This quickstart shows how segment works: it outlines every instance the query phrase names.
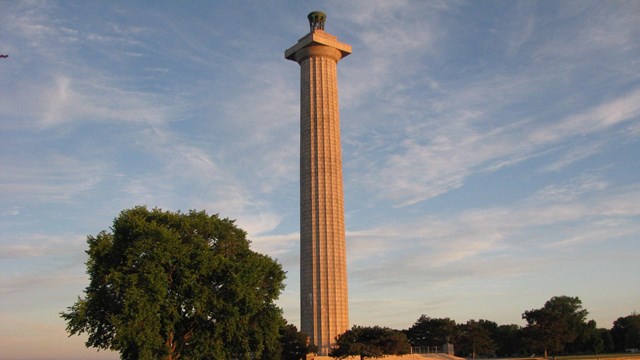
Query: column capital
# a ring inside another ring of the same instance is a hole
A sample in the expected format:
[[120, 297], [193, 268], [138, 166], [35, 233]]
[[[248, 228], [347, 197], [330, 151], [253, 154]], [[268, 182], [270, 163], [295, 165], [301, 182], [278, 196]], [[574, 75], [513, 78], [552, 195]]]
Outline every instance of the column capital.
[[[337, 61], [351, 53], [352, 49], [350, 45], [338, 41], [337, 37], [327, 33], [321, 29], [312, 30], [312, 31], [299, 40], [296, 44], [285, 51], [284, 56], [286, 59], [298, 62], [310, 56], [326, 54], [327, 56], [329, 53], [336, 54], [330, 56]], [[318, 49], [327, 48], [320, 51], [308, 49], [312, 47]]]

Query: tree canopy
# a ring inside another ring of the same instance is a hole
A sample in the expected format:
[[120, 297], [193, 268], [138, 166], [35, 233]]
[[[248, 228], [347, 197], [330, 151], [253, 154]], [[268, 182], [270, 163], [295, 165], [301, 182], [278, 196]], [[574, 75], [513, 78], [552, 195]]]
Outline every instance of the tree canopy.
[[71, 335], [85, 333], [89, 336], [85, 346], [119, 351], [122, 359], [242, 359], [274, 353], [279, 347], [279, 329], [284, 325], [281, 310], [273, 304], [283, 288], [285, 274], [280, 265], [269, 257], [250, 250], [246, 233], [235, 225], [233, 221], [199, 211], [185, 213], [135, 207], [121, 212], [114, 221], [110, 232], [104, 230], [95, 236], [88, 236], [87, 267], [90, 283], [76, 303], [60, 315], [67, 321], [67, 330]]
[[407, 337], [413, 346], [425, 347], [434, 346], [441, 346], [447, 343], [457, 335], [457, 327], [455, 321], [449, 318], [432, 318], [423, 314], [410, 328], [405, 331]]
[[471, 320], [458, 325], [449, 318], [433, 318], [423, 315], [408, 329], [403, 331], [414, 348], [413, 352], [423, 352], [444, 351], [440, 347], [446, 342], [454, 344], [456, 356], [466, 357], [477, 355], [484, 357], [528, 357], [541, 352], [552, 352], [556, 355], [576, 355], [597, 354], [618, 351], [634, 351], [640, 347], [640, 316], [635, 313], [625, 317], [618, 318], [611, 329], [599, 328], [594, 320], [587, 320], [588, 311], [582, 308], [582, 302], [578, 297], [556, 296], [546, 302], [542, 308], [525, 311], [522, 317], [528, 322], [524, 328], [516, 324], [501, 325], [489, 320]]
[[281, 330], [281, 342], [282, 346], [281, 357], [282, 360], [297, 360], [304, 359], [307, 354], [317, 351], [317, 347], [310, 343], [308, 336], [304, 333], [298, 330], [294, 324], [286, 324]]
[[625, 351], [628, 349], [640, 349], [640, 314], [635, 313], [625, 317], [620, 317], [615, 321], [611, 330], [611, 333], [616, 351]]
[[478, 354], [487, 357], [495, 356], [496, 345], [495, 341], [491, 338], [492, 333], [490, 332], [497, 330], [497, 324], [486, 320], [474, 321], [476, 320], [470, 320], [465, 324], [459, 325], [459, 333], [456, 346], [457, 351], [464, 354], [470, 354], [473, 360]]
[[512, 324], [506, 325], [499, 325], [493, 334], [492, 338], [496, 343], [496, 355], [499, 357], [510, 357], [521, 353], [522, 348], [521, 331], [520, 325]]
[[588, 313], [586, 309], [582, 309], [582, 302], [578, 297], [556, 296], [547, 301], [543, 308], [525, 311], [522, 317], [526, 320], [527, 324], [525, 331], [532, 347], [543, 350], [546, 358], [549, 351], [555, 352], [559, 352], [563, 350], [565, 345], [575, 340], [578, 336], [582, 327], [585, 326], [586, 317]]
[[406, 337], [402, 332], [388, 328], [376, 326], [372, 327], [363, 327], [354, 325], [351, 329], [340, 335], [336, 339], [336, 346], [330, 351], [330, 356], [342, 359], [352, 356], [360, 356], [361, 359], [381, 357], [385, 355], [401, 355], [409, 353], [411, 349], [408, 341]]

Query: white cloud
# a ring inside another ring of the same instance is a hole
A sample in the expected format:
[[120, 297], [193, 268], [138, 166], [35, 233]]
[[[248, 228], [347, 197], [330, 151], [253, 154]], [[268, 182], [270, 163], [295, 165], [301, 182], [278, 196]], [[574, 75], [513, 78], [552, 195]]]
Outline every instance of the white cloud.
[[543, 168], [556, 170], [583, 157], [593, 155], [616, 142], [613, 138], [605, 142], [601, 140], [581, 151], [581, 143], [574, 145], [570, 142], [577, 137], [605, 131], [616, 124], [626, 121], [635, 121], [640, 114], [640, 91], [636, 90], [575, 115], [570, 115], [556, 122], [535, 124], [528, 122], [516, 122], [512, 125], [483, 128], [477, 125], [491, 115], [480, 113], [453, 113], [460, 116], [450, 121], [442, 119], [442, 124], [435, 127], [413, 128], [405, 132], [407, 139], [401, 143], [399, 151], [375, 162], [371, 173], [358, 174], [357, 181], [364, 183], [377, 190], [382, 197], [393, 201], [399, 206], [411, 205], [439, 195], [462, 186], [466, 177], [478, 172], [489, 170], [494, 171], [505, 166], [511, 166], [549, 150], [551, 146], [563, 143], [565, 154], [562, 158]]
[[541, 168], [540, 171], [547, 172], [559, 171], [572, 164], [600, 153], [604, 150], [606, 144], [602, 141], [592, 141], [594, 142], [584, 143], [574, 147], [569, 148], [566, 152], [562, 153], [557, 160]]
[[14, 207], [9, 209], [3, 210], [0, 212], [0, 216], [15, 216], [20, 215], [20, 211], [19, 209]]
[[[250, 183], [244, 183], [255, 191], [270, 193], [290, 184], [296, 179], [291, 174], [297, 174], [298, 166], [299, 108], [298, 101], [299, 81], [297, 75], [299, 68], [297, 64], [282, 59], [277, 62], [268, 61], [258, 68], [253, 64], [243, 64], [239, 72], [245, 80], [241, 92], [223, 104], [225, 118], [234, 119], [222, 125], [233, 131], [233, 152], [229, 152], [229, 158], [235, 158], [228, 163], [239, 172], [248, 169], [255, 179], [245, 179]], [[261, 154], [257, 158], [254, 154]]]
[[[258, 232], [257, 234], [249, 237], [252, 242], [252, 249], [257, 252], [269, 254], [269, 255], [277, 258], [284, 257], [293, 257], [298, 258], [297, 250], [300, 237], [298, 232], [294, 233], [279, 235], [262, 235]], [[273, 230], [269, 228], [265, 230]]]
[[86, 237], [76, 234], [67, 234], [57, 235], [41, 233], [27, 233], [29, 234], [11, 235], [5, 236], [2, 240], [2, 245], [0, 249], [0, 258], [7, 259], [31, 258], [33, 257], [44, 258], [52, 256], [65, 256], [74, 255], [81, 251], [86, 245]]
[[55, 289], [64, 286], [74, 285], [77, 286], [86, 283], [86, 276], [80, 274], [70, 275], [68, 269], [63, 272], [51, 270], [44, 272], [25, 274], [7, 274], [0, 279], [0, 294], [7, 296], [20, 293], [41, 291], [44, 289]]
[[[525, 200], [507, 207], [482, 208], [466, 210], [457, 214], [450, 214], [446, 218], [422, 217], [397, 223], [387, 223], [348, 236], [350, 274], [358, 283], [378, 287], [384, 283], [391, 287], [404, 288], [406, 284], [425, 282], [459, 282], [469, 278], [481, 278], [490, 275], [494, 278], [520, 276], [533, 272], [543, 257], [550, 261], [562, 255], [550, 253], [545, 249], [570, 248], [574, 257], [581, 253], [575, 247], [604, 242], [614, 242], [638, 232], [634, 220], [640, 213], [640, 194], [637, 189], [607, 189], [602, 181], [587, 175], [555, 190], [543, 189], [538, 196], [543, 202]], [[567, 231], [541, 236], [555, 227], [566, 227]]]
[[349, 35], [353, 36], [354, 55], [344, 60], [344, 64], [339, 66], [349, 70], [340, 73], [341, 90], [340, 95], [343, 108], [347, 109], [364, 105], [367, 98], [378, 98], [385, 101], [393, 101], [394, 96], [385, 96], [381, 94], [395, 93], [394, 89], [401, 89], [399, 82], [391, 80], [393, 76], [401, 78], [407, 76], [411, 78], [421, 67], [422, 55], [430, 52], [441, 34], [436, 23], [437, 15], [446, 10], [446, 3], [431, 2], [427, 4], [398, 1], [391, 2], [379, 1], [366, 1], [366, 5], [361, 2], [349, 2], [338, 5], [340, 9], [333, 15], [337, 18], [336, 22], [347, 22], [353, 24], [358, 30], [338, 38], [348, 42]]
[[[536, 19], [531, 10], [532, 9], [525, 9], [519, 9], [519, 13], [511, 18], [513, 23], [510, 27], [510, 32], [506, 36], [506, 53], [512, 56], [514, 55], [523, 48], [525, 44], [530, 41], [535, 30], [536, 26], [538, 26]], [[520, 8], [524, 8], [526, 7], [525, 3], [521, 2], [517, 4]]]
[[[638, 48], [637, 37], [640, 31], [637, 25], [637, 15], [640, 10], [637, 4], [617, 4], [617, 6], [610, 6], [597, 2], [587, 2], [579, 5], [575, 4], [561, 4], [558, 10], [558, 21], [564, 24], [563, 31], [556, 32], [547, 44], [540, 49], [543, 56], [577, 58], [591, 56], [598, 56], [605, 55], [615, 60], [617, 54], [623, 54]], [[578, 18], [574, 17], [577, 11], [585, 15]], [[614, 64], [604, 64], [609, 67]]]
[[575, 200], [576, 198], [585, 193], [605, 189], [608, 185], [607, 181], [602, 180], [600, 176], [588, 175], [584, 175], [573, 179], [563, 184], [553, 184], [545, 187], [532, 196], [532, 201], [547, 202], [567, 202]]
[[26, 155], [10, 157], [6, 155], [0, 158], [3, 169], [12, 169], [0, 175], [0, 192], [6, 200], [34, 202], [57, 202], [70, 200], [79, 194], [90, 190], [100, 183], [107, 168], [104, 164], [94, 161], [78, 159], [67, 156], [51, 153], [35, 159], [32, 155]]
[[546, 244], [544, 246], [552, 249], [559, 248], [565, 248], [571, 251], [578, 246], [585, 246], [589, 244], [615, 241], [617, 239], [635, 235], [640, 229], [640, 227], [633, 223], [618, 220], [616, 221], [596, 222], [585, 229], [576, 230], [576, 229], [569, 230], [567, 236], [558, 240], [558, 241]]
[[584, 135], [600, 131], [626, 121], [636, 121], [640, 115], [640, 89], [635, 89], [626, 94], [617, 98], [603, 103], [584, 112], [567, 117], [552, 125], [539, 128], [533, 131], [528, 139], [534, 144], [539, 145], [558, 142], [568, 138], [579, 135]]
[[139, 122], [154, 124], [166, 122], [176, 110], [165, 103], [156, 95], [134, 91], [124, 90], [110, 80], [97, 77], [81, 80], [62, 75], [58, 75], [55, 80], [52, 88], [45, 92], [46, 101], [42, 101], [48, 105], [43, 111], [41, 124], [45, 127], [59, 125], [66, 122], [83, 121], [94, 121]]

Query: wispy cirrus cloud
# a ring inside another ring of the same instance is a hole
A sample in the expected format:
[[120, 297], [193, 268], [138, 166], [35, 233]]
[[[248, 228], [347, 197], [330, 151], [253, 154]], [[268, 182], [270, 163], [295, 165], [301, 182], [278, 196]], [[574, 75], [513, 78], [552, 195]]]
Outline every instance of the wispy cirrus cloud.
[[[213, 125], [195, 124], [211, 133], [189, 138], [182, 122], [192, 117], [194, 104], [206, 107], [211, 90], [199, 92], [204, 87], [226, 86], [226, 78], [216, 63], [230, 63], [231, 56], [211, 49], [210, 34], [225, 35], [208, 21], [195, 22], [207, 36], [194, 36], [184, 25], [168, 17], [154, 15], [136, 27], [104, 21], [89, 28], [55, 19], [56, 5], [35, 7], [15, 7], [3, 24], [30, 41], [22, 50], [36, 70], [17, 84], [19, 88], [0, 96], [0, 115], [6, 118], [1, 127], [34, 132], [39, 137], [57, 139], [51, 142], [52, 152], [45, 158], [36, 159], [28, 153], [6, 159], [5, 165], [15, 170], [10, 174], [5, 174], [0, 191], [7, 193], [13, 192], [41, 200], [46, 197], [56, 201], [68, 200], [98, 186], [111, 192], [108, 208], [141, 204], [171, 208], [206, 208], [243, 221], [253, 234], [272, 230], [279, 223], [278, 216], [269, 210], [264, 201], [256, 198], [252, 186], [259, 183], [266, 192], [280, 181], [289, 181], [290, 165], [294, 147], [274, 146], [286, 142], [272, 136], [297, 121], [297, 107], [293, 98], [297, 88], [296, 83], [285, 86], [281, 77], [257, 76], [266, 69], [256, 69], [253, 63], [239, 64], [238, 73], [251, 79], [262, 79], [235, 101], [230, 101], [224, 118], [216, 119], [222, 111], [210, 115]], [[162, 85], [189, 67], [197, 67], [200, 72], [197, 81], [169, 88]], [[162, 30], [183, 41], [161, 41], [145, 26], [154, 21], [166, 22]], [[93, 144], [88, 139], [80, 142], [73, 135], [81, 129], [93, 126], [102, 127]], [[149, 72], [136, 72], [132, 65], [142, 60], [157, 78], [150, 78]], [[248, 156], [256, 148], [270, 156], [273, 161], [267, 162]], [[268, 181], [257, 182], [251, 172], [257, 170]], [[291, 120], [285, 115], [290, 108], [296, 109]], [[15, 66], [26, 68], [30, 62], [22, 61]], [[119, 141], [101, 141], [115, 136]], [[116, 154], [126, 150], [126, 159]], [[96, 158], [99, 146], [106, 146]], [[256, 147], [247, 151], [247, 144], [252, 144]], [[255, 110], [247, 114], [239, 109]], [[83, 56], [74, 57], [82, 49]]]
[[36, 257], [58, 256], [73, 253], [84, 247], [86, 239], [84, 236], [76, 234], [61, 234], [29, 233], [10, 235], [2, 239], [2, 247], [0, 250], [0, 258], [7, 259], [14, 259]]
[[593, 140], [594, 141], [584, 142], [578, 146], [571, 146], [568, 150], [563, 152], [556, 160], [540, 169], [543, 172], [552, 172], [559, 171], [577, 162], [602, 152], [605, 148], [605, 144], [603, 141]]
[[[1, 127], [7, 129], [25, 129], [35, 131], [49, 130], [58, 127], [96, 122], [125, 123], [161, 123], [176, 117], [177, 110], [183, 103], [176, 95], [171, 99], [133, 84], [133, 79], [141, 79], [143, 75], [134, 73], [129, 77], [115, 74], [110, 65], [122, 61], [122, 56], [132, 48], [141, 45], [131, 36], [137, 32], [114, 31], [108, 26], [110, 33], [97, 34], [87, 29], [73, 28], [74, 24], [67, 24], [53, 15], [58, 9], [55, 3], [15, 4], [3, 17], [3, 28], [16, 35], [9, 44], [12, 51], [10, 63], [6, 64], [11, 71], [0, 73], [0, 79], [11, 86], [0, 88], [0, 114], [3, 118]], [[113, 63], [98, 55], [93, 59], [88, 48], [112, 57]], [[96, 23], [97, 28], [104, 23]], [[83, 49], [86, 53], [79, 55]]]
[[[564, 23], [564, 31], [549, 39], [537, 49], [538, 56], [564, 59], [569, 58], [574, 59], [586, 56], [608, 57], [617, 64], [618, 56], [638, 48], [639, 45], [636, 40], [639, 32], [636, 22], [637, 11], [640, 11], [637, 4], [621, 6], [607, 6], [601, 3], [585, 3], [581, 4], [562, 4], [557, 11], [558, 21]], [[576, 11], [582, 11], [585, 16], [575, 17]], [[629, 69], [631, 64], [620, 63], [624, 69]], [[602, 64], [607, 68], [614, 64]]]
[[[638, 231], [638, 225], [633, 221], [640, 213], [640, 192], [636, 189], [608, 189], [605, 183], [596, 177], [587, 176], [577, 178], [563, 186], [545, 188], [532, 198], [512, 206], [471, 209], [445, 217], [427, 216], [397, 224], [389, 223], [356, 232], [348, 233], [349, 255], [349, 266], [352, 276], [360, 284], [378, 284], [382, 278], [395, 279], [402, 278], [401, 284], [441, 281], [445, 282], [458, 281], [471, 277], [480, 277], [488, 275], [513, 277], [529, 272], [543, 257], [550, 260], [563, 257], [560, 253], [548, 253], [547, 249], [573, 249], [577, 246], [588, 246], [602, 242], [614, 242], [629, 236]], [[542, 237], [534, 235], [557, 227], [566, 227], [565, 231], [550, 237]], [[516, 255], [528, 253], [526, 259]], [[458, 269], [451, 273], [446, 269]], [[582, 222], [583, 226], [572, 226]]]
[[[425, 200], [462, 186], [464, 179], [472, 174], [494, 168], [497, 163], [513, 165], [544, 152], [553, 147], [562, 144], [564, 146], [579, 137], [607, 131], [612, 127], [625, 122], [636, 122], [640, 114], [640, 93], [636, 90], [577, 114], [567, 116], [556, 122], [538, 124], [534, 125], [527, 122], [516, 123], [512, 126], [503, 126], [485, 129], [480, 128], [476, 125], [488, 115], [470, 114], [458, 118], [454, 121], [426, 131], [406, 132], [407, 140], [403, 141], [398, 152], [390, 156], [375, 167], [376, 175], [369, 174], [365, 177], [376, 182], [364, 182], [377, 189], [385, 189], [379, 193], [394, 201], [399, 206], [411, 205]], [[590, 147], [590, 151], [577, 153], [581, 145], [567, 147], [569, 154], [545, 168], [557, 168], [568, 161], [576, 161], [596, 152], [605, 146], [600, 142], [598, 147], [594, 146]], [[612, 137], [607, 143], [607, 147], [615, 143]]]
[[[377, 99], [386, 104], [395, 102], [400, 106], [402, 89], [406, 88], [397, 82], [389, 81], [392, 77], [412, 79], [416, 72], [423, 76], [427, 75], [421, 69], [424, 54], [430, 53], [441, 35], [437, 22], [438, 16], [449, 7], [446, 2], [414, 3], [401, 1], [392, 3], [381, 1], [367, 1], [366, 4], [358, 2], [341, 3], [337, 6], [342, 9], [333, 15], [336, 23], [345, 22], [353, 25], [357, 30], [343, 35], [340, 40], [353, 43], [354, 55], [344, 60], [340, 67], [346, 70], [341, 73], [341, 98], [343, 109], [349, 109], [360, 106], [367, 106], [368, 100]], [[366, 119], [353, 119], [361, 123]]]
[[540, 127], [536, 129], [528, 136], [528, 140], [537, 145], [542, 145], [550, 143], [555, 143], [571, 137], [598, 132], [626, 121], [637, 121], [640, 114], [640, 89], [636, 89], [617, 98], [602, 103], [586, 111], [569, 116], [549, 126]]
[[116, 83], [111, 84], [107, 81], [98, 77], [82, 80], [75, 79], [65, 76], [56, 76], [50, 88], [43, 91], [41, 102], [35, 99], [37, 103], [47, 104], [42, 111], [42, 115], [35, 117], [41, 119], [40, 125], [46, 127], [59, 125], [68, 122], [107, 121], [124, 122], [163, 123], [169, 120], [176, 109], [167, 104], [157, 95], [118, 88]]
[[252, 248], [257, 251], [262, 253], [266, 253], [278, 259], [284, 265], [292, 267], [299, 265], [299, 252], [298, 254], [300, 237], [299, 232], [280, 235], [264, 235], [257, 231], [257, 235], [250, 237], [252, 244]]
[[534, 194], [529, 200], [533, 202], [551, 202], [560, 203], [573, 201], [581, 195], [587, 193], [605, 189], [609, 184], [598, 175], [588, 175], [586, 174], [581, 176], [560, 184], [554, 184], [546, 186]]
[[[527, 160], [545, 155], [553, 159], [541, 171], [557, 171], [579, 161], [611, 149], [622, 134], [618, 133], [595, 141], [591, 139], [620, 126], [632, 127], [638, 116], [638, 90], [632, 86], [622, 91], [594, 94], [581, 90], [588, 73], [637, 46], [630, 37], [637, 29], [636, 25], [607, 32], [605, 17], [598, 17], [596, 26], [605, 38], [621, 35], [627, 49], [602, 42], [590, 43], [583, 33], [592, 29], [589, 19], [581, 18], [570, 24], [571, 28], [557, 36], [548, 36], [544, 22], [549, 8], [520, 3], [515, 5], [518, 17], [510, 22], [495, 22], [496, 28], [487, 34], [498, 57], [478, 53], [478, 60], [459, 70], [464, 76], [464, 82], [453, 76], [440, 74], [430, 68], [430, 64], [456, 60], [452, 56], [466, 38], [457, 36], [455, 29], [438, 27], [441, 17], [460, 10], [456, 2], [436, 7], [429, 12], [415, 4], [405, 6], [374, 3], [367, 11], [355, 13], [346, 12], [355, 24], [371, 24], [355, 42], [353, 57], [341, 63], [342, 68], [349, 68], [347, 77], [341, 78], [347, 90], [347, 117], [352, 106], [364, 106], [371, 110], [371, 117], [347, 119], [345, 142], [353, 157], [346, 162], [353, 184], [365, 185], [370, 192], [399, 206], [413, 205], [461, 187], [471, 175], [512, 167]], [[615, 72], [598, 73], [598, 80], [604, 84], [614, 81]], [[377, 34], [385, 23], [393, 24], [394, 31], [387, 34]], [[570, 57], [581, 57], [583, 66], [576, 66]], [[620, 9], [603, 9], [613, 18]], [[513, 71], [509, 64], [519, 60], [519, 71]], [[572, 12], [560, 9], [558, 17], [568, 16]], [[412, 40], [407, 45], [397, 31]], [[349, 90], [349, 82], [361, 90]], [[353, 70], [349, 66], [349, 60], [357, 63]], [[393, 76], [394, 82], [385, 81], [386, 76]], [[404, 13], [409, 9], [414, 16]], [[350, 93], [359, 94], [352, 99]]]
[[6, 156], [0, 157], [0, 163], [3, 168], [12, 170], [3, 173], [0, 177], [0, 192], [5, 200], [13, 203], [17, 201], [36, 202], [55, 202], [71, 200], [77, 194], [91, 190], [103, 180], [103, 175], [106, 169], [105, 165], [99, 162], [84, 160], [53, 153], [35, 158], [31, 155], [21, 156]]

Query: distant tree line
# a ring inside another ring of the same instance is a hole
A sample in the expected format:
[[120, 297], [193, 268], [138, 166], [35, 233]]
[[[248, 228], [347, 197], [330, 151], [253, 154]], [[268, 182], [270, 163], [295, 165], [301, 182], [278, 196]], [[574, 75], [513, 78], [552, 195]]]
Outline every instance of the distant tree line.
[[525, 311], [522, 315], [527, 324], [523, 327], [513, 324], [501, 325], [489, 320], [470, 320], [460, 325], [450, 318], [433, 318], [423, 315], [408, 329], [402, 330], [413, 347], [428, 347], [441, 346], [446, 343], [454, 343], [456, 355], [466, 357], [496, 357], [529, 356], [536, 354], [547, 356], [554, 355], [593, 354], [627, 351], [631, 349], [640, 349], [640, 315], [635, 313], [627, 316], [618, 318], [610, 329], [598, 328], [595, 320], [587, 320], [588, 311], [582, 308], [582, 302], [578, 297], [556, 296], [547, 301], [542, 308]]
[[474, 358], [479, 357], [528, 357], [535, 354], [539, 356], [593, 354], [620, 352], [640, 349], [640, 315], [635, 313], [616, 319], [611, 329], [599, 328], [594, 320], [587, 320], [588, 311], [582, 307], [582, 302], [578, 297], [556, 296], [547, 301], [542, 308], [525, 311], [522, 315], [527, 324], [523, 327], [515, 324], [501, 325], [489, 320], [470, 320], [465, 323], [458, 324], [450, 318], [433, 318], [423, 315], [408, 329], [400, 331], [387, 328], [356, 326], [337, 337], [336, 347], [331, 355], [338, 358], [358, 355], [362, 359], [378, 357], [389, 354], [401, 355], [411, 352], [410, 347], [418, 348], [441, 349], [446, 344], [453, 344], [457, 356]]

